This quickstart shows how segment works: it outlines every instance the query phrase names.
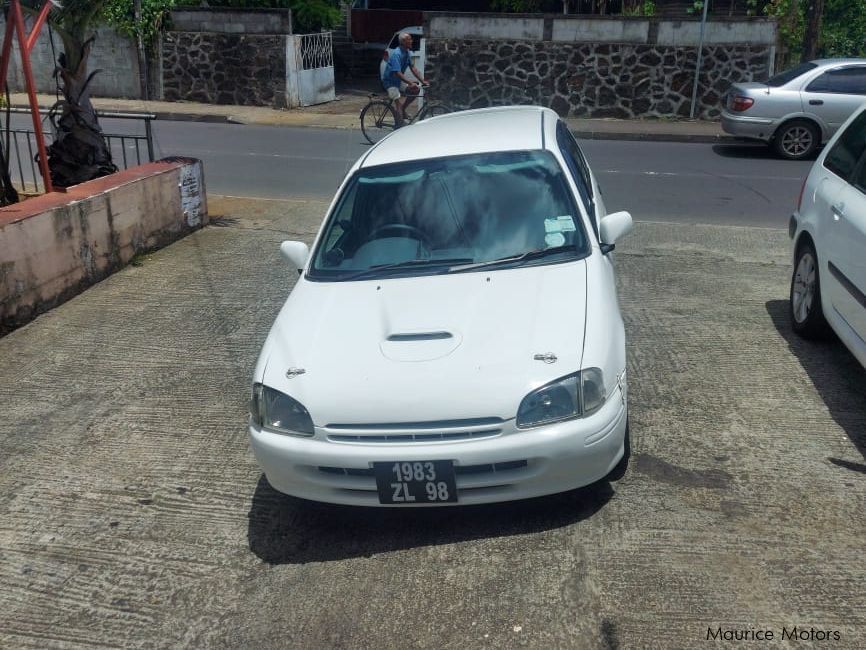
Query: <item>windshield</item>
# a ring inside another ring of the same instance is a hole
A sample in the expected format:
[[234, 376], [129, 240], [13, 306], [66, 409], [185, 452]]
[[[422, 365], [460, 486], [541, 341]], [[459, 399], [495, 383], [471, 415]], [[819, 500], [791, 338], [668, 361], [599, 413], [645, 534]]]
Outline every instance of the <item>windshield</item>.
[[360, 169], [346, 187], [316, 249], [308, 277], [317, 280], [343, 280], [472, 271], [471, 265], [501, 260], [493, 264], [483, 264], [484, 270], [571, 260], [588, 253], [587, 237], [558, 162], [548, 151], [518, 151], [424, 160]]
[[816, 68], [816, 64], [807, 62], [799, 65], [787, 71], [781, 73], [772, 77], [766, 82], [768, 86], [775, 87], [780, 87], [808, 72]]

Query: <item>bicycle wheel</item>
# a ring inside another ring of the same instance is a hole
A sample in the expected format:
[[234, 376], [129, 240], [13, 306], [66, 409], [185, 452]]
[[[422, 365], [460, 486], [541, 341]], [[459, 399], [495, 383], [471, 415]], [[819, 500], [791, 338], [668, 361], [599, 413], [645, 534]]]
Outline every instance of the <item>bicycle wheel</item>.
[[371, 101], [362, 111], [360, 117], [362, 133], [370, 144], [374, 144], [396, 129], [396, 115], [393, 108], [389, 103], [382, 101]]
[[423, 119], [427, 119], [432, 117], [436, 117], [451, 112], [448, 106], [442, 103], [430, 103], [425, 106], [424, 114]]

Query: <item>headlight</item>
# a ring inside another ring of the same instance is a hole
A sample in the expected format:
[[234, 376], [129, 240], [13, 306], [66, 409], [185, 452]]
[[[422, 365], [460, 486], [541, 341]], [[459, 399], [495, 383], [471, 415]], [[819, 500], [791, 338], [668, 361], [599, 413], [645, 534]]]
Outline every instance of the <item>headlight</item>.
[[253, 387], [250, 405], [251, 420], [256, 426], [264, 428], [280, 433], [299, 436], [312, 436], [314, 432], [312, 420], [309, 413], [304, 406], [292, 398], [280, 392], [256, 382]]
[[606, 394], [602, 371], [597, 368], [589, 368], [562, 378], [533, 391], [522, 400], [518, 411], [516, 425], [521, 428], [527, 428], [588, 415], [600, 408], [606, 400]]

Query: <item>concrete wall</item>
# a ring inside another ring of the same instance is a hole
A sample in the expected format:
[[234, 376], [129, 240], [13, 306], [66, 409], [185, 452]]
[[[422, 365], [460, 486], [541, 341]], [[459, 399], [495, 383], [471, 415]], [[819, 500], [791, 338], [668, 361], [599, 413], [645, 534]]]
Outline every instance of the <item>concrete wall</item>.
[[[424, 15], [427, 38], [427, 76], [435, 81], [440, 97], [457, 109], [509, 104], [537, 104], [551, 107], [563, 116], [617, 118], [690, 116], [691, 96], [695, 75], [700, 23], [695, 20], [675, 21], [656, 19], [542, 15], [491, 18], [483, 14], [447, 14], [429, 13]], [[732, 83], [765, 80], [772, 74], [775, 51], [776, 22], [763, 19], [715, 20], [707, 25], [699, 80], [697, 116], [709, 120], [719, 117], [723, 97]]]
[[292, 19], [291, 10], [283, 9], [240, 10], [217, 8], [190, 9], [176, 10], [170, 13], [172, 30], [188, 32], [238, 33], [245, 34], [292, 34]]
[[[135, 43], [108, 27], [102, 27], [96, 30], [96, 40], [93, 46], [89, 63], [89, 70], [102, 70], [91, 83], [91, 93], [96, 96], [130, 98], [140, 98], [138, 61]], [[39, 92], [54, 93], [57, 85], [52, 75], [56, 65], [56, 59], [52, 50], [49, 32], [46, 26], [41, 32], [31, 56], [33, 70]], [[9, 76], [9, 85], [12, 92], [24, 91], [24, 86], [17, 37], [13, 46], [14, 58], [10, 65]], [[63, 51], [62, 40], [54, 33], [54, 45], [57, 56]], [[5, 22], [0, 14], [0, 31], [5, 30]]]
[[[430, 38], [461, 39], [487, 38], [497, 40], [539, 40], [563, 42], [652, 44], [678, 46], [699, 44], [700, 19], [674, 20], [640, 17], [608, 17], [604, 16], [519, 14], [501, 15], [478, 13], [450, 13], [426, 12], [425, 17], [425, 33]], [[728, 19], [712, 17], [706, 27], [704, 44], [773, 45], [776, 39], [776, 22], [768, 19], [739, 17]]]
[[17, 326], [69, 299], [128, 263], [136, 254], [164, 246], [208, 222], [202, 163], [191, 159], [173, 159], [137, 167], [70, 188], [67, 193], [46, 194], [0, 210], [0, 329]]

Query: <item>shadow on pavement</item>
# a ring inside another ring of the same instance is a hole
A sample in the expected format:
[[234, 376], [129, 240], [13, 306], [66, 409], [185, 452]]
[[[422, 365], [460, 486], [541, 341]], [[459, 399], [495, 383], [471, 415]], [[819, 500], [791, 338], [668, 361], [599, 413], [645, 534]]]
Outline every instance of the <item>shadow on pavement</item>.
[[[790, 349], [807, 373], [835, 421], [842, 428], [861, 454], [866, 460], [866, 371], [838, 338], [830, 332], [826, 340], [810, 341], [801, 338], [792, 331], [788, 309], [788, 300], [774, 300], [766, 303], [766, 309], [777, 330], [787, 342]], [[835, 465], [866, 474], [866, 465], [830, 457], [829, 461]]]
[[712, 147], [713, 152], [721, 157], [732, 158], [767, 159], [781, 160], [769, 146], [759, 143], [750, 143], [744, 142], [735, 144], [714, 144]]
[[592, 516], [610, 500], [614, 492], [608, 482], [554, 496], [494, 505], [418, 509], [353, 507], [315, 503], [287, 496], [273, 489], [263, 474], [259, 480], [248, 516], [248, 540], [251, 551], [268, 564], [300, 564], [370, 556], [386, 552], [486, 538], [528, 534], [567, 526]]

